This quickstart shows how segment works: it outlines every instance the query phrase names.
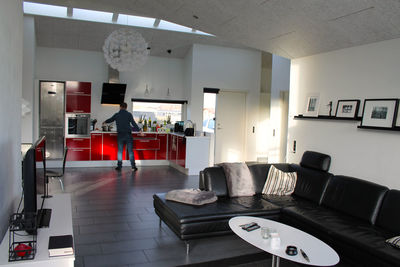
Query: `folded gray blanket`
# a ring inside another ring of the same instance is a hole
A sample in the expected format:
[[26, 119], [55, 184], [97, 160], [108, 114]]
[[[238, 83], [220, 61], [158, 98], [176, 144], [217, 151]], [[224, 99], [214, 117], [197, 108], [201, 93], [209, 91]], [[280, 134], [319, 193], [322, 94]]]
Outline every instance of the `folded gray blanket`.
[[217, 197], [215, 193], [212, 191], [202, 191], [199, 189], [181, 189], [179, 190], [175, 190], [169, 191], [166, 195], [166, 200], [168, 200], [187, 204], [194, 205], [202, 205], [212, 203], [216, 201], [217, 201]]

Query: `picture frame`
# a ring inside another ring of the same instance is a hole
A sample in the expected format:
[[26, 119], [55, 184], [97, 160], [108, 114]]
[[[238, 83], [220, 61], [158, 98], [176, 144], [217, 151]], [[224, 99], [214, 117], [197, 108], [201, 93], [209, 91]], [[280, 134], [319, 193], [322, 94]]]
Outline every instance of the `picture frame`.
[[396, 113], [396, 119], [394, 127], [400, 129], [400, 113], [399, 115], [400, 111], [400, 106], [399, 108], [400, 104], [400, 99], [399, 99], [397, 112]]
[[304, 116], [317, 117], [318, 117], [319, 106], [320, 104], [320, 99], [319, 94], [311, 94], [307, 96], [306, 101], [306, 107], [305, 111]]
[[360, 103], [360, 100], [354, 99], [350, 100], [338, 100], [335, 116], [335, 117], [340, 118], [356, 118], [358, 115]]
[[362, 119], [361, 124], [362, 127], [393, 128], [395, 126], [396, 122], [398, 109], [399, 99], [365, 99], [364, 102]]

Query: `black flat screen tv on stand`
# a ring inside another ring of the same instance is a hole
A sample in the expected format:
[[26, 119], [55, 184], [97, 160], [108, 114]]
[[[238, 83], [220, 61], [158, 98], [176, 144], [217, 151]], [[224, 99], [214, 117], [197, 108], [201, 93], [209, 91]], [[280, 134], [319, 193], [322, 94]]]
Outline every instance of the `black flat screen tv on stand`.
[[[47, 189], [46, 191], [45, 170], [45, 137], [42, 137], [34, 143], [32, 147], [28, 149], [24, 157], [22, 165], [24, 204], [24, 208], [23, 212], [25, 223], [28, 224], [28, 229], [32, 228], [29, 226], [35, 225], [35, 229], [43, 227], [48, 227], [50, 222], [51, 214], [51, 209], [43, 209], [45, 198], [43, 198], [40, 208], [38, 210], [37, 199], [37, 189], [39, 180], [38, 177], [38, 172], [36, 164], [38, 163], [37, 157], [39, 154], [42, 158], [43, 164], [43, 173], [39, 176], [42, 177], [41, 181], [44, 185], [44, 196], [46, 196]], [[36, 230], [31, 232], [31, 230], [26, 232], [30, 234], [36, 234]]]
[[24, 157], [22, 164], [23, 185], [24, 203], [23, 216], [24, 220], [25, 228], [29, 234], [36, 234], [37, 205], [36, 180], [36, 156], [35, 158], [36, 151], [33, 146], [28, 149]]

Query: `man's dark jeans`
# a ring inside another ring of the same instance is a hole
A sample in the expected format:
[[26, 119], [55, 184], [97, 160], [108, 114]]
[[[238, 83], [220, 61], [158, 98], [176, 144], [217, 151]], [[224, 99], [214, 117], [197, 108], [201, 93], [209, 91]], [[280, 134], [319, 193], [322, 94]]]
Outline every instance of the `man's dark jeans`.
[[133, 141], [132, 134], [130, 133], [118, 133], [118, 167], [122, 167], [122, 161], [124, 144], [126, 144], [127, 149], [129, 154], [129, 158], [131, 163], [132, 168], [136, 167], [134, 155], [133, 150]]

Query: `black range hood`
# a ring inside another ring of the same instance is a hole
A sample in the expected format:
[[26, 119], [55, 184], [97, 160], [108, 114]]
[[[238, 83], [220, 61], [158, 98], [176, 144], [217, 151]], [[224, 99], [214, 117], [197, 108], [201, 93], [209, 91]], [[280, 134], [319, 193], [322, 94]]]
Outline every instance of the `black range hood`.
[[127, 84], [113, 83], [103, 83], [102, 91], [101, 104], [116, 104], [118, 105], [124, 102], [125, 95], [126, 89]]

